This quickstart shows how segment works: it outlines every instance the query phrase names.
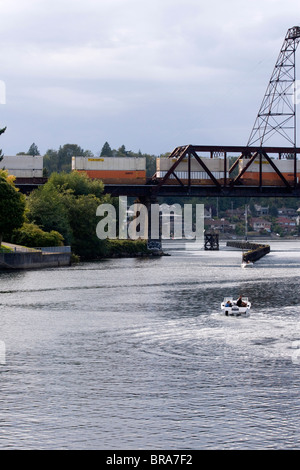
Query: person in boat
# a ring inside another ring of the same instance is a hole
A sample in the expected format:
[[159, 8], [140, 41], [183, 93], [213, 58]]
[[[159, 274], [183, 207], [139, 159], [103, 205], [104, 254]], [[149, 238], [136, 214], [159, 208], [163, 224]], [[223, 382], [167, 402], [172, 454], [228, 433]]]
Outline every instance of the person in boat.
[[225, 307], [231, 307], [232, 306], [232, 302], [231, 304], [230, 300], [227, 300], [226, 305], [225, 303]]
[[242, 295], [240, 295], [236, 302], [237, 306], [242, 307], [246, 307], [247, 305], [246, 303], [242, 301]]

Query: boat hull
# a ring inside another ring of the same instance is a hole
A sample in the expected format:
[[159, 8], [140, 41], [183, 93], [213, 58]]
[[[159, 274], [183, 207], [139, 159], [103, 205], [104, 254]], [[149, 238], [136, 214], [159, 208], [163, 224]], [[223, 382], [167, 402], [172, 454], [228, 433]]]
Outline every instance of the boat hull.
[[[236, 301], [232, 300], [232, 298], [226, 298], [221, 304], [221, 311], [225, 316], [242, 317], [246, 317], [250, 316], [251, 303], [246, 299], [244, 300], [246, 304], [246, 306], [241, 306], [241, 307], [236, 304]], [[231, 303], [231, 306], [225, 306], [228, 301]]]

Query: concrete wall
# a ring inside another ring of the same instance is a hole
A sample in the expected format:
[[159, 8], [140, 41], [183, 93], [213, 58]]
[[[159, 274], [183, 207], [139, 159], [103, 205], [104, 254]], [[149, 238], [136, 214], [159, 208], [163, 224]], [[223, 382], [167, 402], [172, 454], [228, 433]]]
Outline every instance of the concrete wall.
[[22, 253], [15, 252], [17, 253], [4, 253], [0, 254], [0, 270], [15, 269], [37, 269], [51, 267], [69, 266], [71, 263], [71, 253], [55, 253], [47, 254], [39, 252], [31, 252], [27, 253], [21, 252]]

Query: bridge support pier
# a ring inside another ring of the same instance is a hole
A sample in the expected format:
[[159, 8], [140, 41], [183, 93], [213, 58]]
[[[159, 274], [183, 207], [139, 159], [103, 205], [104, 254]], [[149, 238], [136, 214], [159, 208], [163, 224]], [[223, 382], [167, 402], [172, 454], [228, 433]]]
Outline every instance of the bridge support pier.
[[219, 234], [212, 234], [206, 233], [205, 236], [205, 242], [204, 246], [205, 250], [213, 250], [218, 251], [219, 249]]
[[157, 198], [152, 196], [140, 196], [137, 201], [142, 204], [147, 208], [148, 218], [148, 235], [147, 248], [152, 251], [162, 251], [162, 223], [161, 214], [157, 214], [158, 220], [158, 230], [154, 230], [153, 224], [156, 222], [152, 219], [153, 213], [151, 209], [152, 204], [158, 204]]

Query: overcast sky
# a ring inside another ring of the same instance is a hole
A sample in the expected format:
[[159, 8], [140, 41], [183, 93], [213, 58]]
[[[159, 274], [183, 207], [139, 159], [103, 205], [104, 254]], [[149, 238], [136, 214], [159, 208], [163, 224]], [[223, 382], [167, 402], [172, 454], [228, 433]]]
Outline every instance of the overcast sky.
[[34, 141], [42, 154], [67, 143], [74, 143], [97, 154], [107, 140], [113, 149], [124, 145], [129, 150], [158, 155], [173, 150], [177, 145], [194, 144], [242, 145], [246, 144], [288, 27], [300, 25], [300, 4], [298, 0], [97, 0], [0, 0], [1, 21], [0, 76], [3, 102], [3, 83], [6, 88], [6, 104], [0, 104], [0, 127], [7, 126], [7, 131], [0, 139], [0, 147], [7, 156], [28, 150]]

